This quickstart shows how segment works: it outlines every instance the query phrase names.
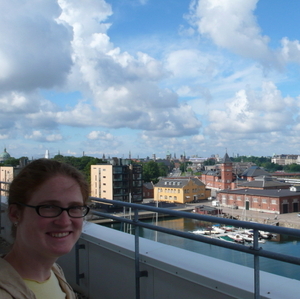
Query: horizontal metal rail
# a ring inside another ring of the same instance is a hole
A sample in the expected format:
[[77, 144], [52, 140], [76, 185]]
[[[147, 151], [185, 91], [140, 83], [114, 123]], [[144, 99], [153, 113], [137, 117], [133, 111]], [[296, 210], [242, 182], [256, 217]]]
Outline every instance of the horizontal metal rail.
[[[127, 207], [135, 212], [134, 220], [118, 216], [108, 213], [92, 210], [92, 214], [105, 218], [112, 219], [121, 222], [131, 224], [136, 227], [142, 227], [180, 237], [226, 248], [250, 254], [254, 256], [254, 298], [259, 298], [259, 257], [263, 257], [288, 263], [300, 265], [300, 258], [293, 256], [265, 250], [258, 246], [258, 231], [265, 231], [274, 233], [287, 235], [300, 238], [300, 230], [264, 224], [210, 216], [175, 210], [125, 202], [112, 200], [102, 199], [91, 197], [90, 199], [94, 201], [122, 207]], [[253, 246], [245, 246], [240, 244], [228, 242], [215, 238], [210, 238], [206, 236], [193, 234], [194, 233], [180, 231], [142, 222], [137, 217], [137, 211], [146, 211], [178, 217], [185, 218], [194, 219], [208, 222], [234, 226], [235, 227], [241, 227], [247, 229], [252, 229], [254, 232], [254, 239]], [[136, 287], [136, 298], [139, 299], [139, 281]], [[139, 259], [139, 253], [135, 252], [136, 260], [136, 264]], [[137, 241], [135, 237], [135, 250], [138, 251]]]

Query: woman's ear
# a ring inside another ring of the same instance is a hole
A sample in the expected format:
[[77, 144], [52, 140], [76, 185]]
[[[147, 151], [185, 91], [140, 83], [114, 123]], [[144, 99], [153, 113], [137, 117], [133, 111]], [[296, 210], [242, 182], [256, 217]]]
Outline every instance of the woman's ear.
[[18, 224], [20, 222], [21, 218], [21, 211], [19, 207], [15, 204], [10, 204], [9, 207], [8, 215], [10, 220], [13, 224]]

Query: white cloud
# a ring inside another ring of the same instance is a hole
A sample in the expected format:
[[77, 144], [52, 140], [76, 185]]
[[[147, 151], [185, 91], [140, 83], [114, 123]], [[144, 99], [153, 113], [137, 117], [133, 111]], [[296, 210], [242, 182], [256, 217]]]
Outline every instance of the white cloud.
[[36, 88], [49, 88], [57, 85], [61, 85], [72, 64], [70, 43], [72, 36], [71, 32], [63, 25], [57, 23], [54, 18], [60, 15], [60, 9], [56, 2], [51, 0], [39, 1], [35, 0], [29, 1], [19, 1], [14, 0], [7, 2], [3, 0], [0, 4], [0, 8], [2, 15], [0, 22], [0, 26], [2, 29], [0, 33], [0, 63], [1, 69], [0, 86], [0, 90], [5, 91], [13, 89], [21, 91], [32, 90]]
[[112, 134], [101, 131], [93, 131], [91, 132], [87, 135], [88, 140], [89, 139], [94, 140], [104, 140], [109, 141], [114, 139], [113, 135]]
[[[245, 136], [250, 133], [251, 134], [266, 132], [281, 131], [285, 131], [287, 127], [293, 124], [293, 113], [295, 113], [295, 100], [290, 97], [283, 98], [280, 92], [272, 82], [264, 82], [262, 86], [262, 90], [260, 94], [255, 93], [253, 90], [241, 90], [236, 93], [235, 97], [227, 102], [227, 109], [223, 111], [218, 110], [214, 110], [210, 112], [209, 118], [211, 122], [207, 129], [212, 134], [215, 132], [222, 132], [230, 134], [241, 134], [240, 137], [248, 138]], [[239, 138], [232, 135], [232, 138]]]
[[282, 48], [282, 55], [285, 61], [289, 63], [291, 62], [295, 62], [299, 64], [300, 64], [300, 44], [298, 40], [291, 41], [286, 37], [281, 40]]
[[29, 139], [42, 142], [53, 142], [60, 141], [64, 138], [60, 135], [62, 134], [50, 134], [46, 135], [46, 133], [38, 130], [34, 130], [31, 135], [25, 135], [25, 138], [28, 139]]
[[273, 51], [269, 49], [269, 45], [270, 38], [261, 34], [261, 30], [254, 15], [254, 11], [256, 7], [258, 0], [239, 1], [237, 0], [200, 0], [192, 5], [190, 19], [192, 24], [197, 27], [200, 34], [208, 37], [218, 46], [229, 50], [238, 55], [258, 61], [266, 67], [274, 67], [278, 69], [282, 69], [282, 62], [280, 57]]

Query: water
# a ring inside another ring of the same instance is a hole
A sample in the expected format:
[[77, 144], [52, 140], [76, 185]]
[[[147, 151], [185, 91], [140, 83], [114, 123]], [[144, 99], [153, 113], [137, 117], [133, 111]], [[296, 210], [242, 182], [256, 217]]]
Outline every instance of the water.
[[[152, 240], [202, 254], [223, 260], [253, 268], [254, 259], [252, 255], [216, 246], [174, 236], [140, 227], [140, 236]], [[266, 240], [266, 244], [259, 243], [259, 246], [266, 250], [293, 256], [300, 257], [300, 239], [293, 238], [288, 236], [279, 236], [274, 240]], [[300, 266], [282, 262], [260, 257], [260, 270], [283, 276], [294, 279], [300, 280]], [[177, 218], [166, 218], [158, 220], [157, 225], [176, 230], [185, 231], [185, 232], [197, 230], [212, 224], [201, 221], [191, 219]], [[125, 229], [119, 223], [109, 224], [109, 227], [120, 230]], [[152, 222], [149, 219], [147, 222]]]

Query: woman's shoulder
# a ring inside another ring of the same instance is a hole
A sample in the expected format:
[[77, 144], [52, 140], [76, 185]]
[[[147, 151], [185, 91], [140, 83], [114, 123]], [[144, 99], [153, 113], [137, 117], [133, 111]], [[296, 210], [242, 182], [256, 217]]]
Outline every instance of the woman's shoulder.
[[0, 288], [0, 298], [3, 299], [13, 299], [13, 297], [6, 291]]
[[0, 298], [2, 299], [21, 298], [34, 298], [34, 296], [32, 296], [32, 292], [29, 290], [16, 270], [1, 256], [0, 259]]
[[11, 295], [5, 290], [1, 288], [1, 285], [0, 288], [0, 298], [3, 299], [13, 299], [12, 295]]

